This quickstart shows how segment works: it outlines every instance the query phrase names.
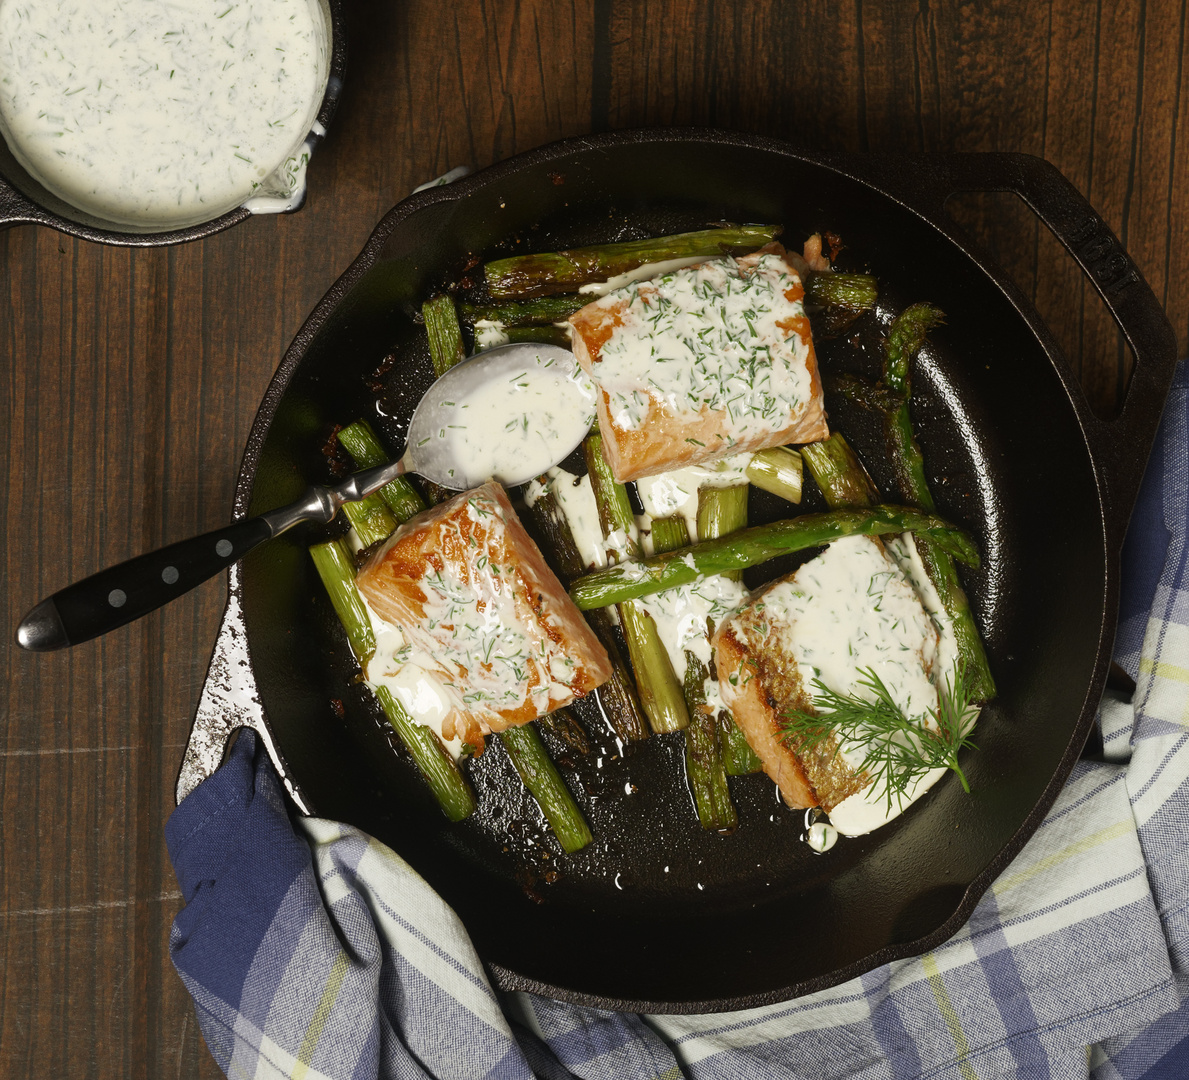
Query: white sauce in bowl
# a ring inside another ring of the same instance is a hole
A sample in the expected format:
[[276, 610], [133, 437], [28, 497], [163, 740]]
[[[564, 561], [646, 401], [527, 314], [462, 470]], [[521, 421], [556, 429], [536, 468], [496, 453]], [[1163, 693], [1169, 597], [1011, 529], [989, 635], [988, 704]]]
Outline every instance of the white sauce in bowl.
[[301, 183], [306, 141], [328, 80], [328, 24], [317, 0], [81, 0], [53, 3], [34, 0], [0, 0], [0, 128], [15, 158], [47, 189], [79, 209], [121, 224], [177, 228], [217, 217], [262, 191]]

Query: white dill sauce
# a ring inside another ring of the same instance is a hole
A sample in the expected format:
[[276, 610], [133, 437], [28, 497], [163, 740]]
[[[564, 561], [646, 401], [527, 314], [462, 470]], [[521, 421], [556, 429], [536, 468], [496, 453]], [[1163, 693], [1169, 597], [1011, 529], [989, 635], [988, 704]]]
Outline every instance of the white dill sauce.
[[433, 672], [435, 666], [432, 659], [415, 652], [397, 627], [380, 618], [361, 595], [361, 599], [371, 622], [376, 645], [374, 653], [364, 666], [364, 677], [375, 692], [385, 686], [414, 721], [427, 727], [440, 737], [449, 752], [457, 761], [462, 753], [462, 741], [458, 737], [447, 739], [442, 736], [443, 726], [452, 713], [462, 705]]
[[[939, 686], [943, 686], [958, 656], [951, 623], [921, 566], [910, 534], [883, 545], [857, 535], [836, 541], [821, 555], [802, 566], [792, 578], [781, 581], [763, 595], [771, 633], [778, 634], [782, 649], [797, 666], [806, 689], [812, 694], [815, 678], [837, 693], [868, 695], [858, 682], [864, 670], [874, 670], [907, 717], [928, 716], [937, 710]], [[884, 788], [870, 786], [837, 804], [830, 813], [830, 825], [807, 831], [809, 845], [831, 845], [830, 829], [847, 836], [862, 835], [898, 816], [947, 772], [943, 767], [922, 772], [889, 807]], [[866, 744], [843, 742], [839, 752], [852, 768], [858, 768], [866, 751]], [[971, 710], [966, 722], [972, 724], [978, 712]]]
[[685, 520], [691, 537], [697, 535], [697, 516], [700, 490], [707, 488], [725, 488], [747, 483], [747, 469], [753, 455], [745, 452], [709, 464], [688, 466], [636, 480], [637, 493], [647, 514], [654, 519], [665, 518], [679, 515]]
[[[444, 421], [437, 431], [413, 448], [414, 453], [427, 442], [440, 440], [453, 467], [446, 474], [477, 484], [490, 477], [508, 485], [542, 473], [572, 450], [591, 427], [595, 414], [594, 385], [571, 357], [562, 360], [553, 355], [531, 354], [505, 373], [488, 380], [457, 400], [435, 403], [446, 410]], [[423, 453], [438, 455], [440, 447], [424, 447]]]
[[589, 569], [607, 565], [607, 555], [596, 503], [589, 475], [577, 476], [555, 466], [547, 471], [545, 484], [538, 477], [529, 484], [524, 494], [526, 504], [531, 508], [539, 497], [548, 491], [553, 496], [569, 527], [583, 565]]
[[[745, 601], [748, 592], [742, 585], [725, 576], [703, 578], [695, 583], [656, 593], [641, 599], [640, 604], [657, 625], [659, 636], [666, 649], [679, 683], [684, 683], [687, 667], [687, 652], [692, 653], [704, 667], [709, 667], [712, 654], [707, 625], [720, 623]], [[716, 681], [707, 680], [706, 687], [707, 703], [718, 710], [722, 705]]]
[[643, 427], [658, 407], [671, 414], [711, 412], [717, 414], [728, 445], [788, 427], [792, 415], [811, 397], [811, 380], [807, 366], [809, 342], [798, 330], [805, 318], [799, 283], [779, 255], [761, 254], [753, 266], [733, 259], [719, 259], [667, 273], [647, 282], [635, 281], [608, 297], [626, 304], [621, 326], [601, 348], [597, 368], [599, 387], [608, 394], [610, 414], [615, 427], [630, 431]]
[[0, 127], [15, 157], [44, 187], [80, 209], [123, 225], [182, 226], [213, 218], [243, 203], [300, 149], [315, 118], [328, 76], [325, 19], [315, 0], [91, 0], [72, 2], [0, 0]]
[[[937, 631], [916, 592], [880, 544], [866, 537], [852, 536], [835, 541], [820, 555], [801, 566], [794, 575], [773, 585], [763, 596], [765, 613], [784, 653], [795, 661], [807, 691], [812, 693], [815, 678], [842, 695], [855, 692], [862, 671], [873, 670], [886, 685], [894, 701], [911, 717], [937, 709], [937, 690], [930, 676], [936, 667]], [[842, 754], [849, 759], [856, 751], [844, 745]]]

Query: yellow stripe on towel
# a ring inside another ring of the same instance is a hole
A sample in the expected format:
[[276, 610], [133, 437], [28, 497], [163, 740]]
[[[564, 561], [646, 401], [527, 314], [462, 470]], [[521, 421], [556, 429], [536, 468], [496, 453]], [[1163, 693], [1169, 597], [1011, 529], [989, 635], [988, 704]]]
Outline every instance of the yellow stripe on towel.
[[956, 1011], [946, 989], [933, 953], [921, 956], [921, 963], [943, 1019], [950, 1031], [956, 1049], [956, 1062], [963, 1080], [978, 1080], [977, 1075], [967, 1060], [969, 1046]]
[[292, 1075], [294, 1080], [304, 1080], [323, 1030], [332, 1010], [348, 969], [348, 957], [341, 949], [332, 966], [322, 997], [312, 1017], [297, 1055], [298, 1059]]
[[1107, 827], [1064, 848], [1042, 859], [1027, 869], [1007, 877], [998, 879], [992, 886], [994, 895], [999, 896], [1022, 883], [1070, 858], [1099, 846], [1135, 830], [1135, 824], [1131, 818]]

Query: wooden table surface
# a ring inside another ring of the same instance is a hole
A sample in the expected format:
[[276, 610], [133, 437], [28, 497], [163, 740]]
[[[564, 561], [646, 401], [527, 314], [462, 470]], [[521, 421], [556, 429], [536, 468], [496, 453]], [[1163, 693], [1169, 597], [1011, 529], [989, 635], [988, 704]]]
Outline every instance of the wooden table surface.
[[[0, 232], [3, 435], [5, 652], [4, 729], [0, 749], [0, 1076], [204, 1077], [220, 1075], [202, 1042], [188, 996], [169, 962], [167, 937], [181, 900], [162, 839], [176, 775], [224, 600], [219, 579], [120, 632], [60, 654], [29, 656], [10, 643], [15, 622], [42, 596], [109, 563], [228, 522], [239, 457], [258, 402], [283, 351], [310, 309], [352, 259], [381, 215], [414, 186], [457, 165], [483, 166], [558, 137], [628, 126], [697, 124], [760, 131], [818, 150], [1028, 151], [1055, 163], [1104, 215], [1163, 302], [1184, 352], [1189, 332], [1189, 65], [1184, 64], [1189, 0], [964, 4], [943, 0], [875, 4], [854, 0], [571, 0], [348, 1], [348, 84], [328, 139], [310, 166], [310, 199], [296, 215], [259, 218], [200, 243], [142, 251], [97, 246], [31, 226]], [[1097, 409], [1110, 412], [1126, 382], [1128, 355], [1101, 304], [1051, 238], [1011, 196], [977, 196], [955, 203], [954, 214], [989, 245], [1049, 319]]]

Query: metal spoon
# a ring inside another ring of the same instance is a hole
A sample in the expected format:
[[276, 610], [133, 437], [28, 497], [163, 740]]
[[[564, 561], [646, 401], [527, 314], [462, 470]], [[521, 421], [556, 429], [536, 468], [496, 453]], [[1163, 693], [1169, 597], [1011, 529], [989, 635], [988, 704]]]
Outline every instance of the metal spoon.
[[[311, 486], [301, 499], [289, 505], [165, 547], [114, 566], [64, 588], [37, 604], [17, 626], [16, 641], [24, 649], [46, 652], [89, 640], [145, 615], [218, 573], [260, 544], [305, 521], [329, 524], [344, 502], [361, 500], [407, 472], [414, 472], [446, 488], [462, 490], [479, 485], [490, 477], [468, 474], [467, 463], [451, 458], [452, 442], [439, 436], [462, 402], [524, 368], [556, 366], [570, 372], [576, 367], [572, 354], [559, 346], [517, 343], [485, 351], [455, 366], [429, 387], [410, 420], [405, 453], [398, 461], [357, 473], [336, 486]], [[574, 429], [573, 440], [559, 443], [549, 464], [524, 459], [497, 477], [506, 487], [525, 482], [567, 457], [579, 444], [587, 431]], [[578, 380], [562, 384], [559, 393], [587, 394], [590, 386]]]

